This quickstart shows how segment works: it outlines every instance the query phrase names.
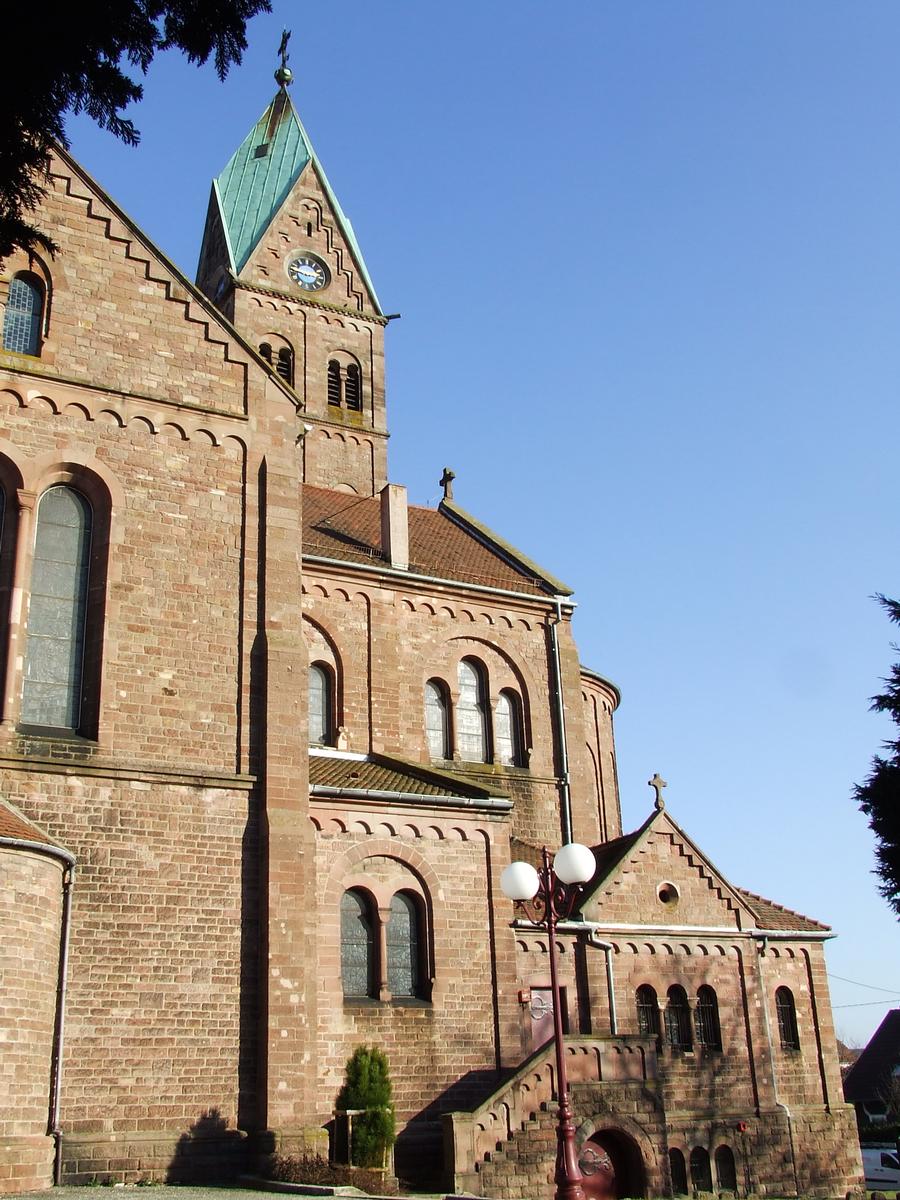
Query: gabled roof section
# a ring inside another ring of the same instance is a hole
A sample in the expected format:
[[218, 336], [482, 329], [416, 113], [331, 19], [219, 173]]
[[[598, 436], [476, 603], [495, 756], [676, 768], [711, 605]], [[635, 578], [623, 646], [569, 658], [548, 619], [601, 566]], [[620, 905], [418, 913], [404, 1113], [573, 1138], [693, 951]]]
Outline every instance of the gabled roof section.
[[736, 888], [737, 893], [742, 897], [754, 914], [760, 929], [773, 932], [786, 931], [804, 931], [829, 932], [831, 927], [779, 904], [741, 888]]
[[513, 804], [505, 794], [439, 770], [382, 754], [364, 754], [312, 748], [309, 757], [310, 790], [312, 795], [370, 796], [375, 793], [415, 803], [441, 800], [461, 806], [488, 806], [506, 812]]
[[234, 272], [239, 273], [243, 269], [256, 245], [305, 169], [311, 164], [318, 176], [378, 314], [383, 314], [350, 221], [343, 212], [286, 89], [282, 87], [213, 183], [213, 194], [218, 207]]
[[29, 847], [45, 851], [68, 862], [74, 862], [74, 856], [46, 834], [42, 829], [27, 818], [12, 804], [6, 799], [0, 798], [0, 845], [16, 845], [25, 848]]
[[[563, 586], [521, 556], [513, 557], [498, 548], [502, 543], [478, 535], [473, 525], [453, 519], [443, 503], [439, 509], [410, 505], [408, 511], [410, 574], [541, 597], [558, 594], [556, 589]], [[367, 565], [387, 564], [381, 541], [381, 502], [379, 496], [362, 497], [304, 484], [303, 495], [303, 558], [326, 558]]]
[[573, 594], [573, 590], [541, 567], [525, 555], [451, 500], [446, 498], [441, 503], [438, 510], [483, 543], [499, 556], [504, 558], [514, 566], [546, 584], [555, 595], [566, 596]]
[[844, 1078], [844, 1098], [851, 1103], [884, 1098], [882, 1094], [891, 1080], [893, 1068], [900, 1063], [900, 1009], [894, 1009], [888, 1012], [855, 1063], [851, 1067]]

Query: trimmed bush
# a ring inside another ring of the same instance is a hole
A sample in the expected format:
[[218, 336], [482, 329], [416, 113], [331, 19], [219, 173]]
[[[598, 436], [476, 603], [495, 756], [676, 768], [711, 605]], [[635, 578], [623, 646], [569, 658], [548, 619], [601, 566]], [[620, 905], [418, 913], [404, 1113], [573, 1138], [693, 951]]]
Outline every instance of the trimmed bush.
[[396, 1123], [387, 1058], [377, 1047], [359, 1046], [347, 1062], [345, 1073], [345, 1082], [338, 1096], [337, 1105], [338, 1110], [365, 1110], [352, 1118], [352, 1130], [350, 1150], [351, 1163], [357, 1166], [382, 1169], [386, 1166], [388, 1154], [396, 1138]]

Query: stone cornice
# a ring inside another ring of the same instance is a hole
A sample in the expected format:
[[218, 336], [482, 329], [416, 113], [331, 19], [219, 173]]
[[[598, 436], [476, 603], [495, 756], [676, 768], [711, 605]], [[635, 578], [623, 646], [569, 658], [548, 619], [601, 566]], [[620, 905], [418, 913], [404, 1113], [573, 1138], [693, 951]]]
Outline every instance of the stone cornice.
[[248, 282], [232, 277], [233, 286], [237, 290], [253, 292], [309, 308], [332, 312], [380, 326], [387, 326], [389, 318], [372, 313], [365, 313], [345, 306], [332, 304], [287, 292], [260, 284]]

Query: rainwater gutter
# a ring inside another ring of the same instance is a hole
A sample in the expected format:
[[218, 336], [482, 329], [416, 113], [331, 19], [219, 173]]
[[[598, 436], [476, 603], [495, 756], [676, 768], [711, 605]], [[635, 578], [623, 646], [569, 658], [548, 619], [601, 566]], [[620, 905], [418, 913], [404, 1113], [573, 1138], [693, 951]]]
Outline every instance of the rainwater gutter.
[[558, 627], [562, 620], [562, 598], [558, 596], [554, 598], [556, 621], [547, 621], [554, 675], [555, 713], [558, 739], [560, 776], [559, 780], [560, 796], [560, 809], [562, 840], [564, 845], [573, 841], [570, 780], [565, 719], [562, 688], [562, 677], [559, 648]]
[[420, 807], [451, 808], [469, 808], [508, 813], [513, 806], [511, 801], [502, 797], [456, 797], [375, 789], [356, 789], [325, 785], [311, 785], [310, 794], [315, 797], [344, 798], [363, 797], [368, 800], [399, 802]]

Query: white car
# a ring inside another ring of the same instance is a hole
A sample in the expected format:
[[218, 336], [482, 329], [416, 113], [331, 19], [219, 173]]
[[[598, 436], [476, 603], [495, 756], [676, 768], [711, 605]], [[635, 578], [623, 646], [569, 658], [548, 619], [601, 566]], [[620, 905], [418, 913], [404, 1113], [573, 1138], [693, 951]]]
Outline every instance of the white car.
[[897, 1190], [900, 1186], [900, 1158], [897, 1151], [883, 1147], [862, 1147], [862, 1155], [866, 1185], [869, 1190]]

